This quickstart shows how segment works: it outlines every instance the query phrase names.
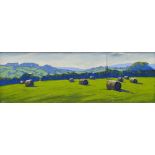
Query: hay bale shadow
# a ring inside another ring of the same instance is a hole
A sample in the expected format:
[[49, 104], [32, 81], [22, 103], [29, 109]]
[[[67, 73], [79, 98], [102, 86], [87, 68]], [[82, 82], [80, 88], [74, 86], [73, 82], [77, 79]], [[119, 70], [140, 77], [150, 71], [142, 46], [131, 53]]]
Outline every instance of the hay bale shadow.
[[25, 87], [28, 88], [34, 88], [39, 86], [28, 86], [30, 87]]
[[84, 86], [92, 86], [89, 84], [85, 85], [81, 85]]
[[143, 85], [143, 83], [139, 82], [135, 83], [131, 83], [134, 84], [138, 84], [136, 85], [140, 84], [138, 85]]
[[118, 91], [120, 92], [124, 92], [132, 94], [134, 94], [134, 93], [128, 90], [122, 89]]
[[141, 84], [142, 85], [144, 83], [139, 82], [136, 84]]

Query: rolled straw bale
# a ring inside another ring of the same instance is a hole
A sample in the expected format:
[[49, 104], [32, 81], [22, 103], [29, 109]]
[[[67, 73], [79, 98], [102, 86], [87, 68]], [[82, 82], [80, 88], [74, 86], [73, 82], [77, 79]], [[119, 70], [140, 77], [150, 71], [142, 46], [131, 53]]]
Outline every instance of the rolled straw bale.
[[119, 81], [111, 80], [107, 80], [107, 81], [106, 85], [108, 90], [117, 90], [117, 91], [121, 90], [121, 83]]
[[74, 82], [74, 78], [70, 78], [69, 80], [70, 82]]
[[25, 82], [25, 86], [28, 87], [33, 87], [34, 86], [34, 82], [30, 79], [31, 80], [26, 80]]
[[138, 83], [138, 80], [135, 78], [130, 78], [130, 82], [133, 83]]
[[87, 79], [80, 79], [79, 82], [79, 84], [84, 85], [88, 85], [88, 83], [89, 83]]

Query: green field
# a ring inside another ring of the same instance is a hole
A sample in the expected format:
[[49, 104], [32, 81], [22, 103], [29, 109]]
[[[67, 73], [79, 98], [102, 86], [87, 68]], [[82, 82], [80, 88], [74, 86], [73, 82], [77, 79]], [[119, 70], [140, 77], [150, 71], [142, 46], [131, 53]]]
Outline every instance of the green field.
[[124, 90], [120, 92], [112, 90], [107, 90], [106, 87], [106, 79], [89, 80], [89, 85], [87, 86], [79, 85], [78, 80], [77, 80], [73, 83], [71, 83], [67, 80], [61, 80], [41, 81], [35, 82], [35, 87], [25, 87], [25, 85], [21, 84], [15, 84], [4, 86], [0, 86], [0, 102], [19, 103], [17, 102], [28, 103], [58, 103], [77, 103], [75, 102], [84, 103], [88, 103], [86, 102], [94, 103], [115, 102], [119, 103], [123, 102], [155, 102], [155, 78], [148, 78], [140, 77], [142, 78], [137, 78], [139, 82], [139, 84], [134, 84], [129, 82], [129, 80], [125, 80], [122, 84], [122, 89]]

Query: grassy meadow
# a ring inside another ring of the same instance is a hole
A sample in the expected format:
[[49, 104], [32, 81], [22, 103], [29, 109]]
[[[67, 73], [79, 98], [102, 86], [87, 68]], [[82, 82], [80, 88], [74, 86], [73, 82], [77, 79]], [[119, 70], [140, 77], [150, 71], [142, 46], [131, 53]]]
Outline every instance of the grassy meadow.
[[155, 78], [147, 77], [139, 77], [138, 80], [139, 84], [134, 84], [129, 82], [131, 81], [127, 80], [123, 80], [125, 81], [122, 83], [122, 91], [120, 92], [113, 90], [107, 90], [106, 87], [106, 79], [103, 79], [89, 80], [89, 85], [87, 86], [79, 85], [78, 80], [75, 80], [75, 82], [71, 83], [67, 80], [61, 80], [41, 81], [35, 82], [35, 87], [27, 87], [26, 88], [24, 84], [11, 84], [13, 85], [0, 86], [0, 102], [17, 103], [39, 103], [75, 103], [85, 103], [89, 102], [91, 103], [96, 102], [94, 103], [115, 102], [119, 103], [124, 102], [155, 102]]

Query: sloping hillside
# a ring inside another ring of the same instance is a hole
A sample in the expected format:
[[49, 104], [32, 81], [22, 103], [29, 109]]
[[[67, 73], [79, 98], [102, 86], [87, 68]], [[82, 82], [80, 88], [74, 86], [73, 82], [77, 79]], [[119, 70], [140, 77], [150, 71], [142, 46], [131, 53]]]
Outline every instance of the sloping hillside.
[[[59, 74], [70, 73], [74, 72], [79, 73], [95, 73], [104, 72], [105, 70], [105, 66], [101, 66], [83, 70], [79, 69], [79, 71], [76, 67], [76, 72], [74, 68], [73, 69], [73, 70], [66, 68], [61, 67], [61, 68], [54, 67], [49, 65], [39, 66], [38, 64], [32, 63], [24, 63], [20, 64], [16, 63], [9, 63], [5, 65], [0, 65], [0, 77], [3, 78], [12, 78], [17, 77], [17, 78], [21, 77], [24, 73], [31, 73], [35, 76], [41, 77], [50, 74], [50, 75]], [[109, 69], [114, 70], [122, 71], [129, 70], [134, 72], [135, 71], [148, 71], [155, 70], [151, 65], [146, 62], [135, 62], [137, 63], [129, 64], [122, 64], [109, 66]]]
[[133, 63], [128, 69], [132, 71], [141, 71], [146, 70], [144, 71], [149, 70], [155, 70], [148, 64], [150, 63], [144, 62], [135, 62], [137, 63]]
[[41, 77], [46, 75], [49, 74], [60, 74], [69, 72], [73, 72], [72, 71], [64, 69], [60, 69], [55, 67], [53, 67], [49, 65], [39, 66], [38, 64], [32, 63], [24, 63], [20, 64], [16, 63], [9, 63], [5, 65], [0, 65], [0, 77], [3, 78], [12, 78], [17, 77], [17, 78], [21, 77], [24, 73], [31, 73], [35, 76]]
[[49, 74], [45, 71], [41, 69], [33, 67], [17, 67], [15, 68], [11, 66], [0, 66], [0, 77], [3, 78], [12, 78], [17, 77], [17, 78], [21, 77], [24, 73], [31, 73], [35, 76], [41, 77], [46, 75]]

